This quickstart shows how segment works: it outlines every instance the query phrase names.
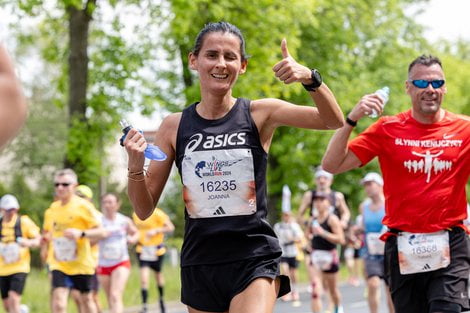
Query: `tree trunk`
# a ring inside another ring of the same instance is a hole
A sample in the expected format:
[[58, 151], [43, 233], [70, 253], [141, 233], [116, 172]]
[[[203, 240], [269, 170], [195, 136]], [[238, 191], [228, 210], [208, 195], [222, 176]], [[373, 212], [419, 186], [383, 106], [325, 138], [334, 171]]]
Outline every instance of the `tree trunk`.
[[[92, 16], [88, 13], [90, 4], [97, 2], [95, 1], [89, 1], [84, 9], [70, 6], [67, 10], [69, 15], [69, 40], [70, 52], [68, 60], [69, 70], [68, 68], [69, 84], [69, 97], [68, 101], [69, 117], [68, 123], [69, 127], [73, 126], [73, 120], [77, 119], [81, 122], [86, 123], [87, 93], [88, 67], [89, 58], [87, 53], [89, 24]], [[74, 168], [76, 164], [76, 160], [71, 160], [67, 152], [63, 166], [67, 167]]]

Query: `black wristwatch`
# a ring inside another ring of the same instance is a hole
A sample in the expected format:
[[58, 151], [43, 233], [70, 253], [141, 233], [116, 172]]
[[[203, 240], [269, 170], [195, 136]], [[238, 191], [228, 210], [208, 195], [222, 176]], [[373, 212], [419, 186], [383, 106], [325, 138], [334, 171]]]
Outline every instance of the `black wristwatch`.
[[308, 91], [316, 91], [317, 88], [321, 86], [322, 82], [322, 78], [321, 75], [318, 70], [312, 68], [311, 73], [312, 84], [310, 84], [306, 85], [302, 83], [303, 87]]

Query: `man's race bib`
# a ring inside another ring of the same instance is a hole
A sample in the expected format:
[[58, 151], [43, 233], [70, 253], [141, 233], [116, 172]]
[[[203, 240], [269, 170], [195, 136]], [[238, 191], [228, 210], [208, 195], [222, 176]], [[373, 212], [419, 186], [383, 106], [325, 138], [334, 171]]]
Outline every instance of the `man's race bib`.
[[433, 233], [417, 233], [401, 232], [398, 237], [398, 255], [400, 270], [400, 274], [408, 274], [432, 271], [447, 267], [450, 263], [449, 233], [446, 230]]
[[60, 262], [69, 261], [73, 261], [76, 259], [77, 255], [77, 244], [75, 240], [64, 237], [53, 238], [53, 240], [54, 256], [56, 260]]
[[102, 253], [103, 258], [109, 260], [119, 260], [123, 257], [123, 253], [122, 242], [119, 240], [114, 240], [112, 241], [106, 241], [104, 245], [100, 246], [100, 253]]
[[183, 195], [187, 210], [190, 218], [205, 218], [244, 215], [250, 215], [255, 213], [257, 209], [256, 204], [256, 193], [253, 163], [253, 157], [250, 149], [230, 149], [228, 150], [194, 151], [188, 156], [184, 156], [182, 163], [183, 183]]
[[380, 240], [381, 233], [376, 232], [366, 233], [366, 237], [367, 251], [369, 255], [384, 255], [385, 243], [384, 241]]
[[11, 243], [2, 244], [0, 252], [1, 252], [2, 257], [5, 264], [10, 264], [18, 262], [20, 259], [20, 248], [19, 244], [15, 242], [11, 242]]
[[140, 254], [140, 260], [143, 261], [156, 261], [158, 260], [157, 249], [158, 251], [158, 246], [142, 246], [142, 250]]
[[336, 256], [336, 250], [314, 250], [311, 255], [312, 263], [318, 268], [323, 271], [325, 271], [330, 270], [335, 262]]

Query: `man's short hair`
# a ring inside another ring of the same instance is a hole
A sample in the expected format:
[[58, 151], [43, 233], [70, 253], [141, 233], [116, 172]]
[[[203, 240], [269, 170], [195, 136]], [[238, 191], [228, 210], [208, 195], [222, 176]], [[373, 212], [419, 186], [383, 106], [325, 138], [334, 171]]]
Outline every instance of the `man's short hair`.
[[54, 178], [62, 176], [68, 176], [73, 180], [70, 182], [75, 184], [79, 182], [78, 181], [77, 175], [73, 170], [69, 168], [66, 168], [58, 171], [54, 174]]
[[438, 64], [442, 69], [442, 64], [439, 58], [431, 55], [425, 55], [423, 54], [411, 62], [408, 68], [408, 74], [409, 74], [414, 66], [419, 64], [427, 66], [430, 66], [434, 64]]

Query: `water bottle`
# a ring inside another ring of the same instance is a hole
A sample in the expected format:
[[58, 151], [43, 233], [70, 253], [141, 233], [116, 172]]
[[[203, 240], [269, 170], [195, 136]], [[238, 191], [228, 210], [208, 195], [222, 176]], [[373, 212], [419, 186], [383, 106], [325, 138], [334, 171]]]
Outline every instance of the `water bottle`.
[[[152, 144], [147, 144], [147, 146], [144, 152], [145, 157], [151, 160], [160, 161], [164, 161], [167, 157], [166, 155], [159, 147]], [[121, 146], [124, 146], [124, 141], [127, 134], [132, 127], [125, 119], [120, 120], [120, 122], [122, 129], [123, 135], [120, 139], [120, 142]]]
[[[382, 110], [388, 101], [389, 100], [389, 96], [390, 90], [388, 86], [386, 86], [376, 91], [375, 94], [377, 94], [383, 101]], [[377, 118], [378, 117], [378, 113], [373, 109], [371, 113], [370, 112], [369, 117], [373, 118]]]

